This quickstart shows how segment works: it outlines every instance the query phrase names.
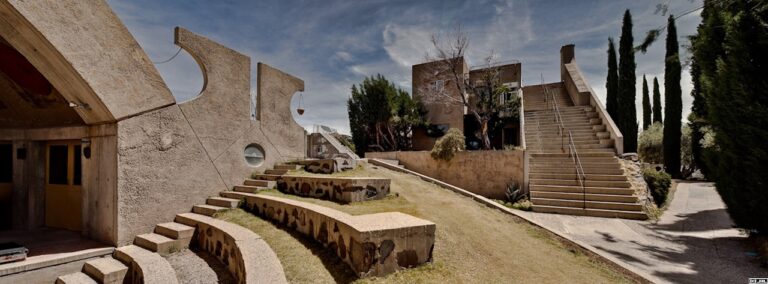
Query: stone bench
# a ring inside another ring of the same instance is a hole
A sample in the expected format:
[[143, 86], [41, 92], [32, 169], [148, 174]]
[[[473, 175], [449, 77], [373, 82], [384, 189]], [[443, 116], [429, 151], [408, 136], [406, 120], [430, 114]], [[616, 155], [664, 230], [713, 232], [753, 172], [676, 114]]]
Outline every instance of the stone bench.
[[283, 268], [275, 253], [261, 237], [253, 232], [237, 225], [203, 215], [192, 213], [185, 213], [176, 215], [175, 222], [196, 228], [193, 240], [203, 249], [218, 259], [234, 276], [238, 283], [287, 283]]
[[282, 192], [299, 196], [310, 197], [347, 203], [381, 199], [387, 196], [390, 191], [390, 180], [382, 178], [352, 177], [327, 177], [305, 176], [284, 175], [277, 180], [277, 188]]
[[232, 193], [238, 196], [252, 213], [265, 219], [274, 221], [308, 236], [332, 250], [361, 277], [376, 276], [383, 276], [401, 269], [417, 266], [431, 261], [435, 238], [436, 225], [429, 221], [398, 212], [391, 212], [354, 216], [329, 208], [309, 203], [260, 194], [239, 193]]
[[340, 158], [318, 159], [313, 159], [297, 161], [289, 162], [292, 164], [303, 166], [304, 170], [308, 172], [314, 173], [325, 174], [331, 174], [335, 172], [340, 172], [346, 170], [354, 169], [356, 166], [356, 161], [350, 158], [346, 158], [338, 157]]

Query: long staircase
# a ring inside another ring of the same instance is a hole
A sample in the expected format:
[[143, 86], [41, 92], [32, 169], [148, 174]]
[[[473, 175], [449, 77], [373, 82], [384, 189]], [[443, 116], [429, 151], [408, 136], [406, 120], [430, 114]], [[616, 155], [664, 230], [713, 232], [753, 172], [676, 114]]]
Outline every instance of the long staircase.
[[534, 212], [539, 212], [602, 217], [614, 217], [643, 220], [647, 218], [615, 155], [613, 143], [600, 119], [592, 106], [575, 106], [561, 84], [542, 85], [542, 94], [526, 94], [525, 101], [526, 139], [530, 153], [529, 189]]

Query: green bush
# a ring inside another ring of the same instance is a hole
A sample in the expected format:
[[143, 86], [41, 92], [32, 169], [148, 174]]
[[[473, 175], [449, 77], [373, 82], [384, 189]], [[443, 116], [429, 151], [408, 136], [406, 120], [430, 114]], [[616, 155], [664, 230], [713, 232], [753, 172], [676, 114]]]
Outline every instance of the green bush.
[[647, 129], [640, 134], [638, 145], [638, 155], [641, 160], [648, 163], [657, 164], [663, 163], [663, 125], [659, 122], [654, 123]]
[[438, 160], [450, 161], [454, 157], [456, 152], [465, 150], [465, 138], [461, 130], [454, 128], [450, 128], [445, 135], [437, 140], [431, 152], [432, 158]]
[[661, 171], [657, 171], [653, 169], [643, 169], [643, 176], [650, 190], [650, 192], [657, 206], [661, 207], [665, 203], [667, 199], [671, 184], [671, 176], [665, 172]]

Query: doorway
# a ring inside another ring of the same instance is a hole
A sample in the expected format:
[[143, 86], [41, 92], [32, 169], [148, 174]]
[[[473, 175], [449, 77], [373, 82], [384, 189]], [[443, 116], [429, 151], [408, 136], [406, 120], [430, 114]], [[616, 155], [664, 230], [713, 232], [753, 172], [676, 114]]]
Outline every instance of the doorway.
[[82, 204], [82, 162], [81, 155], [82, 149], [80, 140], [69, 140], [65, 141], [51, 141], [46, 144], [46, 164], [45, 187], [45, 222], [48, 227], [65, 229], [75, 231], [80, 231], [82, 226], [82, 222], [81, 218], [82, 214], [81, 208]]
[[13, 147], [11, 143], [4, 142], [0, 142], [0, 230], [4, 230], [11, 229], [12, 223], [12, 198], [13, 176]]

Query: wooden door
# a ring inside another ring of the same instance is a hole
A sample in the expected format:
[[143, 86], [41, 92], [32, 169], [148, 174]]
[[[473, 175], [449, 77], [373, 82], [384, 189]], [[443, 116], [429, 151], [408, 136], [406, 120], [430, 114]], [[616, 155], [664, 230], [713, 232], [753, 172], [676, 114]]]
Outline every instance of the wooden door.
[[52, 141], [47, 143], [46, 148], [45, 209], [45, 218], [46, 226], [55, 228], [59, 228], [76, 231], [81, 230], [82, 223], [81, 218], [82, 188], [81, 181], [82, 173], [81, 152], [82, 148], [79, 140], [72, 140], [70, 141]]
[[13, 169], [13, 148], [11, 143], [7, 142], [0, 142], [0, 230], [10, 229], [12, 220], [11, 212], [12, 205]]

